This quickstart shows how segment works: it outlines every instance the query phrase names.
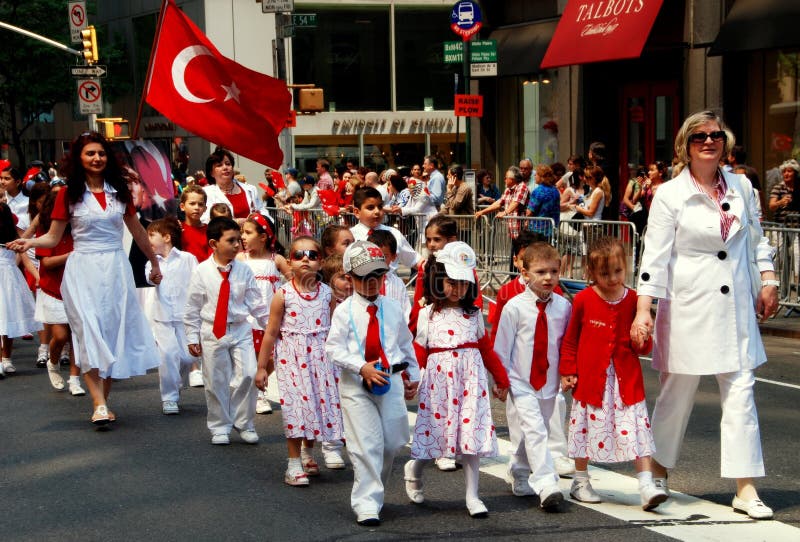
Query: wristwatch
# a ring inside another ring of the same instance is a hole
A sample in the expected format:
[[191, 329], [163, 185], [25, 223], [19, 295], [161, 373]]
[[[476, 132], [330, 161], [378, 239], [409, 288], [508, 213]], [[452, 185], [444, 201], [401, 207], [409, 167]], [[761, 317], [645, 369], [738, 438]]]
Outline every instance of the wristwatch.
[[762, 288], [768, 286], [774, 286], [777, 288], [781, 287], [780, 286], [780, 281], [778, 280], [770, 279], [766, 279], [761, 281]]

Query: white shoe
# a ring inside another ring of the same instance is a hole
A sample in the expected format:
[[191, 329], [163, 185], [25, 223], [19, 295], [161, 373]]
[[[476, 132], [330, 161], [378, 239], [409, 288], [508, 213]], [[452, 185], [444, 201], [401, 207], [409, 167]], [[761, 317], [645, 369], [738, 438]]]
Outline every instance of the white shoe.
[[466, 503], [468, 510], [470, 516], [474, 518], [484, 518], [488, 516], [488, 510], [485, 505], [479, 498], [475, 500], [467, 500]]
[[228, 433], [219, 433], [213, 435], [211, 441], [212, 445], [230, 445], [230, 440]]
[[47, 345], [40, 345], [38, 352], [36, 364], [36, 368], [44, 368], [48, 365], [49, 361], [49, 350]]
[[2, 363], [0, 363], [0, 379], [2, 379], [6, 376], [5, 375], [4, 369]]
[[585, 503], [598, 503], [602, 502], [601, 498], [597, 492], [593, 488], [589, 480], [587, 479], [580, 479], [576, 478], [573, 479], [570, 491], [570, 495], [574, 500]]
[[[410, 460], [404, 464], [404, 471], [405, 491], [410, 501], [417, 504], [420, 504], [424, 502], [423, 484], [422, 480], [413, 476], [412, 467], [414, 460]], [[469, 502], [467, 504], [469, 508]]]
[[69, 377], [68, 383], [70, 394], [73, 396], [83, 396], [87, 393], [85, 391], [81, 386], [79, 376]]
[[70, 344], [71, 343], [67, 342], [62, 349], [60, 355], [59, 359], [59, 363], [62, 367], [70, 365], [70, 361], [69, 357], [70, 353]]
[[563, 500], [563, 495], [557, 484], [554, 484], [545, 488], [539, 493], [540, 503], [540, 507], [543, 509], [551, 510], [557, 507]]
[[285, 473], [284, 480], [286, 484], [297, 487], [304, 487], [309, 485], [309, 480], [306, 473], [301, 466], [291, 465], [290, 463]]
[[440, 457], [435, 460], [436, 465], [439, 470], [447, 472], [451, 471], [455, 471], [457, 469], [456, 462], [454, 458]]
[[16, 372], [16, 370], [13, 364], [10, 359], [3, 359], [2, 362], [2, 368], [5, 374], [12, 374]]
[[266, 396], [263, 392], [259, 392], [256, 405], [256, 414], [272, 414], [273, 412], [272, 406]]
[[326, 468], [333, 470], [340, 470], [345, 468], [345, 461], [343, 456], [340, 450], [323, 450], [323, 458]]
[[668, 494], [663, 489], [658, 487], [653, 482], [640, 486], [640, 491], [642, 508], [645, 512], [656, 508], [660, 504], [668, 499]]
[[189, 383], [190, 387], [204, 387], [203, 375], [200, 369], [190, 371], [189, 376]]
[[259, 436], [255, 430], [251, 429], [247, 429], [243, 430], [239, 430], [240, 437], [245, 443], [250, 444], [257, 444], [259, 441]]
[[175, 415], [181, 413], [177, 402], [173, 401], [162, 401], [162, 410], [163, 414], [168, 415]]
[[767, 506], [759, 499], [755, 499], [747, 501], [735, 496], [732, 502], [732, 507], [735, 512], [747, 514], [750, 518], [759, 520], [764, 519], [773, 519], [773, 510]]
[[529, 475], [522, 473], [511, 473], [510, 476], [511, 482], [512, 494], [519, 497], [530, 496], [535, 495], [535, 492], [529, 483]]
[[316, 476], [320, 474], [319, 466], [313, 456], [313, 449], [302, 447], [301, 450], [301, 464], [305, 473], [309, 476]]
[[64, 389], [65, 385], [64, 380], [59, 371], [60, 369], [58, 365], [51, 365], [48, 360], [46, 363], [48, 375], [51, 384], [53, 388], [60, 391]]
[[668, 497], [670, 494], [667, 479], [667, 477], [661, 478], [653, 477], [653, 483], [655, 487], [663, 491]]
[[554, 465], [559, 477], [566, 478], [570, 478], [574, 475], [575, 471], [575, 465], [574, 460], [568, 457], [564, 456], [559, 456], [554, 459]]

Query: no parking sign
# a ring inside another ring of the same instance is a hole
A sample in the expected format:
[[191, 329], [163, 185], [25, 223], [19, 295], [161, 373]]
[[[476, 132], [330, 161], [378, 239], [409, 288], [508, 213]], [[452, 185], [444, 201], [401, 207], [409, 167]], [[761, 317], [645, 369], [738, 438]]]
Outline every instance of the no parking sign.
[[477, 3], [470, 0], [463, 0], [455, 3], [451, 15], [451, 30], [462, 37], [462, 41], [467, 41], [475, 34], [479, 31], [482, 26], [482, 16], [480, 8]]

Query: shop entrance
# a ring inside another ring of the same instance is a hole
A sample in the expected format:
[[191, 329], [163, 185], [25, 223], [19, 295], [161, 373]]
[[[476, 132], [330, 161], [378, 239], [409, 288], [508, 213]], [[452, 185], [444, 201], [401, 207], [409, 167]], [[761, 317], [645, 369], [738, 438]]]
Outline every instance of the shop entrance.
[[646, 166], [658, 159], [670, 165], [674, 154], [673, 147], [674, 141], [680, 122], [679, 117], [680, 107], [677, 80], [665, 82], [638, 82], [625, 84], [621, 91], [620, 117], [619, 122], [620, 132], [620, 185], [625, 186], [627, 180], [634, 175], [637, 167]]

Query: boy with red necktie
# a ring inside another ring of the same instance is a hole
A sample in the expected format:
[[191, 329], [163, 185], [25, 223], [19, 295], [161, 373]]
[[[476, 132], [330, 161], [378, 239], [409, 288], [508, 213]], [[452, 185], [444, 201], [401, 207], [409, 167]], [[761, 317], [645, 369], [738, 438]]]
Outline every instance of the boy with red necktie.
[[[351, 506], [361, 526], [379, 526], [385, 490], [395, 454], [409, 441], [409, 428], [405, 400], [415, 395], [419, 380], [419, 372], [410, 335], [400, 306], [396, 301], [379, 294], [387, 267], [382, 250], [373, 243], [357, 241], [346, 248], [343, 259], [344, 270], [353, 281], [354, 293], [335, 309], [326, 345], [327, 356], [342, 369], [339, 388], [348, 452], [354, 467], [354, 483], [351, 495]], [[404, 380], [401, 374], [405, 369], [409, 380]]]
[[252, 315], [262, 327], [266, 327], [269, 308], [261, 303], [261, 294], [252, 271], [248, 266], [234, 260], [241, 248], [240, 227], [232, 218], [218, 217], [209, 222], [207, 230], [208, 242], [213, 252], [211, 256], [196, 267], [191, 276], [184, 320], [189, 351], [194, 356], [203, 358], [202, 367], [208, 411], [207, 424], [212, 436], [212, 445], [226, 445], [230, 443], [229, 434], [233, 426], [238, 430], [243, 441], [249, 444], [256, 444], [260, 438], [254, 429], [254, 421], [257, 393], [254, 382], [257, 365], [251, 328], [246, 316]]

